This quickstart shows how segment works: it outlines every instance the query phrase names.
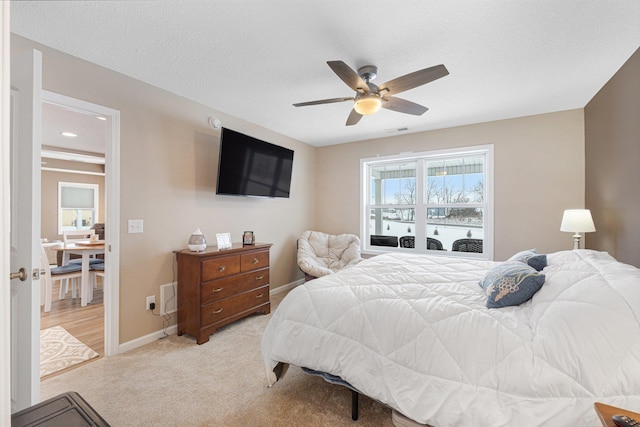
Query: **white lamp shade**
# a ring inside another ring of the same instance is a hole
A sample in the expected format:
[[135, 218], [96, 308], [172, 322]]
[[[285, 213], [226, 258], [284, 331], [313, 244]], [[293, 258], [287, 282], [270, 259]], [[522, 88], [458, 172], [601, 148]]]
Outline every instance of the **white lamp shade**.
[[589, 209], [570, 209], [564, 211], [560, 231], [567, 232], [594, 232], [596, 231], [594, 223]]

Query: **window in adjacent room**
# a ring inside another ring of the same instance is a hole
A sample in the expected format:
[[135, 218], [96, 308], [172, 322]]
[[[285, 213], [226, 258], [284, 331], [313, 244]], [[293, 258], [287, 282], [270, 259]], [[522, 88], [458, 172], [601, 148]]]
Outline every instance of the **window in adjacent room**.
[[362, 204], [361, 233], [364, 252], [377, 253], [384, 251], [408, 251], [418, 253], [433, 253], [468, 256], [489, 259], [493, 257], [493, 146], [481, 146], [460, 149], [398, 155], [361, 160], [361, 180]]
[[58, 234], [62, 234], [63, 230], [75, 230], [88, 229], [92, 227], [96, 221], [98, 207], [99, 185], [93, 184], [58, 182]]

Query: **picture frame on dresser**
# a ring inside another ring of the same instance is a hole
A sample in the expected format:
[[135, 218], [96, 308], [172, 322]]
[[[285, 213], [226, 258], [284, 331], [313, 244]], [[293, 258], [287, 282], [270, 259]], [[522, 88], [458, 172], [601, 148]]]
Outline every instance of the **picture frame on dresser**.
[[243, 245], [253, 245], [254, 243], [254, 235], [253, 231], [244, 231], [243, 236]]
[[222, 250], [223, 249], [228, 249], [232, 247], [231, 237], [230, 233], [217, 233], [216, 236], [218, 249]]

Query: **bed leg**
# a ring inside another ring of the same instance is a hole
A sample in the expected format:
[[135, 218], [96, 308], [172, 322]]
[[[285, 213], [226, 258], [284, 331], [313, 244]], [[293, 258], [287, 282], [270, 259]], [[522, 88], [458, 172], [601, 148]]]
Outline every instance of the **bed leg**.
[[353, 390], [352, 391], [352, 420], [356, 421], [358, 420], [359, 412], [358, 403], [359, 405], [359, 393]]

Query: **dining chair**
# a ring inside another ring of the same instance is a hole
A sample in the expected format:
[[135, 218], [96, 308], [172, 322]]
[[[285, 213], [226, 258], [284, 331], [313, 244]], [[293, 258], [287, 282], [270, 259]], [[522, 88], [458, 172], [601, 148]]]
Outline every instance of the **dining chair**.
[[84, 230], [63, 230], [63, 242], [65, 246], [68, 244], [89, 239], [95, 234], [95, 229], [86, 229]]
[[97, 287], [97, 277], [101, 277], [103, 286], [104, 288], [105, 266], [104, 262], [100, 263], [90, 264], [90, 271], [93, 288], [96, 289]]
[[444, 250], [443, 245], [441, 241], [437, 239], [429, 237], [427, 237], [427, 249], [434, 250]]
[[398, 247], [398, 236], [374, 235], [370, 235], [370, 242], [371, 246], [383, 246]]
[[[71, 280], [75, 282], [71, 285], [75, 288], [80, 286], [78, 286], [82, 275], [81, 270], [81, 265], [75, 264], [51, 268], [46, 252], [43, 246], [41, 246], [41, 291], [44, 296], [44, 312], [48, 312], [51, 311], [53, 282], [59, 280]], [[63, 288], [63, 282], [61, 282], [60, 287]]]
[[[84, 229], [82, 230], [63, 230], [63, 244], [65, 247], [69, 244], [73, 244], [79, 241], [85, 241], [91, 238], [92, 235], [96, 234], [96, 229]], [[71, 255], [67, 255], [68, 259], [65, 261], [64, 257], [60, 263], [61, 267], [67, 264], [76, 264], [80, 265], [82, 261], [81, 258], [70, 259]], [[68, 292], [68, 281], [66, 280], [61, 284], [60, 289], [59, 298], [63, 299]], [[101, 259], [90, 259], [90, 264], [104, 261]], [[76, 298], [76, 287], [72, 286], [72, 298]]]
[[[427, 250], [444, 250], [443, 245], [441, 241], [435, 238], [427, 237]], [[415, 248], [415, 236], [402, 236], [399, 240], [400, 247], [405, 248]]]
[[399, 243], [400, 247], [405, 248], [415, 248], [415, 237], [413, 236], [403, 236], [399, 238]]
[[454, 241], [452, 245], [452, 251], [467, 252], [483, 253], [483, 239], [473, 239], [467, 238], [465, 239], [459, 239]]

